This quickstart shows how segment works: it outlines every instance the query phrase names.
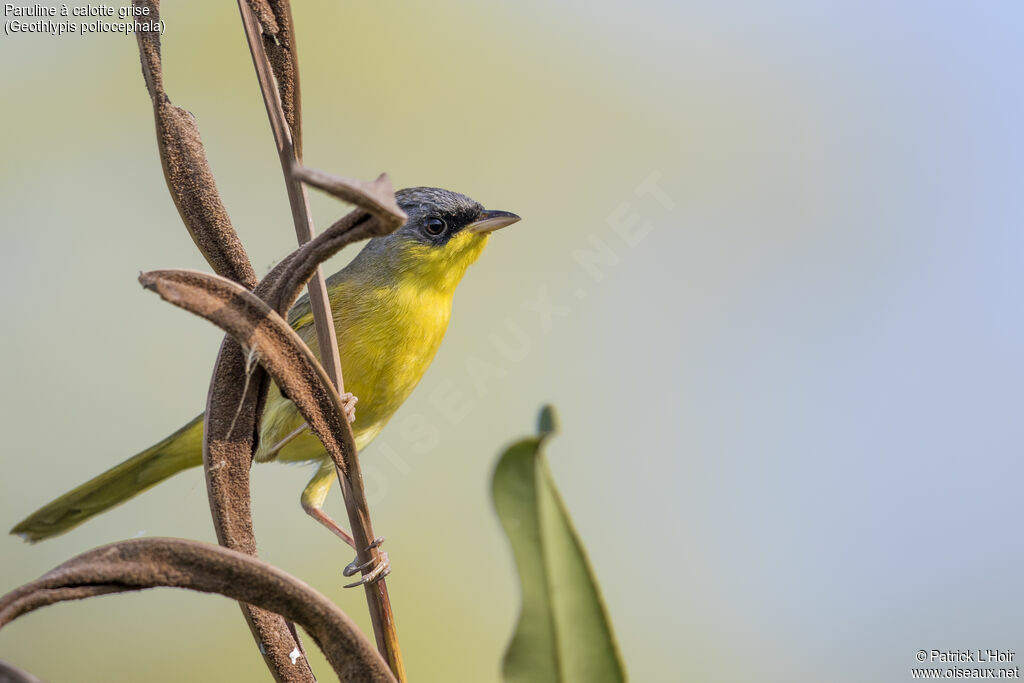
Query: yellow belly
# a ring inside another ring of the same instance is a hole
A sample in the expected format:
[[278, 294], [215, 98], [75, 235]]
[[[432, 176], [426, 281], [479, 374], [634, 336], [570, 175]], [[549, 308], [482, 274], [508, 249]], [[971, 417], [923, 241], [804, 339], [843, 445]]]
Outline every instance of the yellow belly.
[[[436, 291], [410, 287], [373, 287], [345, 282], [331, 284], [330, 293], [339, 345], [345, 388], [359, 399], [352, 427], [357, 447], [362, 450], [375, 438], [416, 386], [429, 366], [444, 336], [451, 310], [451, 296]], [[261, 427], [261, 437], [257, 460], [310, 461], [327, 457], [320, 442], [308, 429], [290, 441], [274, 456], [272, 452], [275, 445], [303, 424], [303, 420], [292, 402], [282, 397], [277, 387], [271, 386]], [[319, 358], [319, 350], [311, 315], [306, 315], [293, 323], [297, 331]]]

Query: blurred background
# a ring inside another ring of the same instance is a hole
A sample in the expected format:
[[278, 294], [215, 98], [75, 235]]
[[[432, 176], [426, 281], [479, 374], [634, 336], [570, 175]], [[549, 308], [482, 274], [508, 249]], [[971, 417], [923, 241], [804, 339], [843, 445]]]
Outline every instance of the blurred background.
[[[634, 681], [906, 681], [917, 649], [1024, 648], [1024, 599], [1020, 595], [1024, 347], [1022, 18], [1019, 3], [628, 2], [358, 3], [312, 0], [296, 4], [308, 164], [367, 179], [386, 169], [398, 187], [425, 184], [452, 188], [525, 219], [496, 237], [461, 285], [446, 341], [424, 381], [363, 459], [375, 522], [392, 557], [391, 593], [410, 676], [419, 681], [494, 681], [520, 606], [515, 568], [489, 499], [489, 476], [500, 448], [532, 430], [541, 403], [557, 405], [564, 429], [548, 450], [552, 468], [596, 569]], [[1, 385], [0, 518], [4, 530], [50, 499], [168, 434], [202, 410], [220, 335], [214, 328], [142, 291], [138, 271], [166, 267], [207, 268], [181, 224], [164, 186], [133, 36], [18, 36], [0, 39], [4, 135], [0, 166]], [[0, 632], [0, 657], [53, 681], [265, 680], [267, 674], [235, 605], [221, 598], [162, 590], [52, 607], [20, 619]], [[260, 274], [296, 245], [277, 160], [234, 3], [165, 3], [164, 76], [171, 100], [195, 113], [226, 205]], [[0, 536], [0, 591], [12, 589], [89, 547], [142, 534], [213, 540], [202, 474], [194, 469], [65, 535], [34, 547]], [[364, 596], [340, 587], [350, 551], [302, 514], [298, 501], [310, 468], [266, 464], [254, 470], [255, 522], [263, 558], [309, 581], [366, 625]], [[318, 224], [324, 227], [347, 209], [330, 198], [313, 197]], [[327, 511], [345, 518], [336, 488]], [[353, 249], [327, 265], [331, 273], [354, 255]], [[322, 680], [331, 674], [310, 642]]]

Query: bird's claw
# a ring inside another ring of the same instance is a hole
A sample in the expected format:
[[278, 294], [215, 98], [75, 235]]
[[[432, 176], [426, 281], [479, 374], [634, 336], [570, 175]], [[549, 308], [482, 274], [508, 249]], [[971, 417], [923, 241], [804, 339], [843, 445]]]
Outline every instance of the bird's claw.
[[350, 392], [346, 392], [341, 396], [342, 410], [349, 423], [354, 423], [356, 415], [355, 411], [355, 407], [359, 400], [355, 395]]
[[[375, 583], [390, 574], [391, 570], [390, 560], [386, 551], [379, 554], [377, 566], [370, 572], [364, 576], [358, 581], [345, 585], [344, 588], [351, 588], [363, 585]], [[362, 565], [357, 566], [353, 563], [347, 566], [344, 572], [346, 576], [350, 576], [368, 567], [373, 564], [374, 560], [370, 560]]]
[[[386, 552], [381, 552], [376, 559], [371, 559], [364, 563], [358, 564], [358, 557], [346, 566], [343, 571], [343, 575], [347, 577], [352, 576], [376, 564], [373, 570], [363, 576], [360, 580], [344, 586], [346, 588], [351, 588], [363, 585], [375, 583], [390, 574], [391, 568], [389, 557]], [[384, 541], [384, 537], [378, 537], [366, 548], [366, 552], [379, 547]]]

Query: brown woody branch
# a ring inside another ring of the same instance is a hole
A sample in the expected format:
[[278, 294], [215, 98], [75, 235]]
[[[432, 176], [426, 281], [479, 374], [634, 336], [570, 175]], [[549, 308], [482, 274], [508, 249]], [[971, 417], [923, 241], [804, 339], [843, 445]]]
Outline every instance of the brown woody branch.
[[[228, 335], [222, 344], [208, 397], [205, 426], [204, 459], [207, 465], [211, 507], [220, 543], [234, 549], [255, 555], [255, 543], [251, 519], [249, 487], [249, 468], [256, 443], [259, 418], [269, 385], [264, 370], [252, 361], [235, 339]], [[290, 254], [257, 286], [256, 294], [281, 315], [286, 313], [318, 265], [348, 244], [383, 232], [386, 228], [377, 218], [361, 211], [354, 211], [312, 241]]]
[[344, 451], [344, 441], [339, 436], [345, 423], [340, 396], [313, 354], [287, 322], [261, 299], [236, 283], [216, 275], [190, 270], [158, 270], [144, 273], [138, 279], [143, 286], [157, 293], [166, 301], [207, 319], [222, 329], [246, 350], [246, 357], [259, 364], [268, 372], [273, 380], [291, 399], [330, 454]]
[[[337, 253], [344, 246], [368, 238], [389, 234], [396, 226], [396, 218], [371, 214], [361, 210], [355, 210], [341, 218], [321, 234], [292, 252], [268, 273], [256, 288], [255, 293], [280, 315], [284, 317], [321, 263]], [[397, 221], [399, 225], [404, 218]]]
[[377, 215], [392, 226], [390, 232], [402, 225], [407, 217], [397, 204], [391, 182], [386, 172], [381, 174], [373, 181], [346, 178], [308, 167], [296, 166], [292, 168], [292, 175], [298, 180]]
[[[246, 36], [278, 152], [299, 245], [312, 239], [315, 233], [307, 195], [304, 187], [293, 175], [292, 170], [298, 163], [299, 157], [293, 141], [292, 130], [287, 121], [269, 58], [265, 50], [262, 29], [247, 0], [237, 0]], [[317, 270], [309, 286], [309, 292], [322, 362], [336, 387], [341, 387], [343, 383], [336, 336], [330, 311], [326, 286], [322, 273]]]
[[[256, 441], [255, 433], [266, 392], [266, 375], [262, 368], [250, 366], [242, 349], [232, 338], [226, 337], [221, 345], [209, 391], [204, 419], [203, 459], [210, 507], [218, 542], [225, 547], [254, 556], [257, 552], [251, 513], [250, 468]], [[303, 657], [304, 668], [297, 671], [289, 656], [297, 648], [304, 655], [301, 643], [288, 624], [280, 616], [243, 603], [242, 611], [271, 673], [277, 681], [300, 681], [311, 682], [316, 680], [307, 660]]]
[[[360, 561], [380, 562], [379, 549], [370, 547], [372, 528], [367, 511], [368, 505], [361, 487], [352, 486], [353, 482], [363, 483], [349, 424], [343, 417], [341, 398], [313, 354], [284, 319], [253, 293], [226, 279], [197, 271], [167, 270], [143, 273], [139, 281], [169, 302], [210, 320], [234, 338], [248, 352], [247, 356], [260, 364], [283, 391], [288, 394], [339, 468], [350, 519], [355, 518], [359, 524], [353, 524], [353, 535], [359, 548], [364, 548], [359, 554]], [[366, 585], [372, 618], [383, 619], [386, 613], [372, 611], [379, 606], [387, 606], [387, 595], [382, 580]], [[394, 632], [393, 623], [390, 629], [375, 630], [382, 654], [396, 652], [394, 648], [381, 648], [381, 637]], [[403, 680], [403, 675], [396, 672], [396, 676]]]
[[254, 605], [301, 625], [315, 640], [342, 681], [395, 681], [386, 664], [354, 623], [327, 598], [300, 580], [246, 554], [199, 542], [180, 539], [154, 538], [129, 540], [88, 551], [55, 568], [36, 581], [25, 585], [0, 598], [0, 628], [26, 613], [57, 602], [156, 587], [174, 587], [219, 594], [241, 602]]
[[[349, 242], [394, 230], [406, 219], [395, 203], [391, 186], [385, 174], [372, 183], [341, 178], [301, 167], [301, 123], [298, 72], [293, 24], [288, 0], [247, 0], [239, 5], [278, 148], [300, 244], [307, 243], [286, 259], [257, 287], [257, 292], [282, 316], [297, 297], [303, 283], [313, 277], [310, 296], [327, 374], [341, 392], [342, 382], [336, 342], [319, 263]], [[204, 430], [204, 464], [213, 519], [219, 541], [227, 547], [256, 556], [256, 543], [252, 525], [249, 469], [258, 438], [258, 425], [269, 383], [264, 370], [229, 336], [222, 344], [208, 396]], [[251, 290], [256, 284], [254, 272], [218, 194], [193, 117], [187, 111], [171, 105], [163, 86], [158, 32], [138, 34], [144, 76], [154, 106], [158, 143], [168, 188], [193, 239], [215, 271]], [[357, 544], [368, 546], [373, 535], [351, 430], [344, 420], [315, 427], [336, 462]], [[315, 680], [308, 666], [298, 673], [288, 656], [300, 644], [294, 631], [279, 616], [242, 604], [248, 622], [276, 680]], [[307, 195], [302, 180], [368, 211], [353, 211], [314, 242]], [[384, 583], [366, 589], [378, 643], [395, 672], [404, 679], [395, 630]], [[160, 0], [133, 0], [134, 5], [147, 5], [155, 18]], [[375, 549], [360, 554], [360, 562], [379, 558]], [[292, 395], [299, 395], [303, 388], [294, 386]]]
[[[230, 548], [256, 556], [254, 531], [252, 526], [249, 469], [256, 444], [259, 421], [269, 386], [268, 377], [262, 367], [252, 361], [236, 340], [229, 336], [222, 342], [208, 396], [204, 427], [204, 460], [210, 504], [219, 543]], [[257, 286], [256, 293], [282, 316], [287, 312], [318, 265], [346, 245], [390, 230], [390, 224], [362, 211], [353, 211], [313, 240], [286, 257]], [[259, 610], [245, 609], [246, 617], [275, 676], [282, 674], [281, 664], [294, 648], [290, 636], [277, 621], [279, 617]]]
[[[191, 113], [171, 104], [163, 85], [159, 31], [136, 33], [144, 78], [153, 104], [158, 146], [167, 186], [182, 219], [196, 245], [217, 273], [241, 283], [251, 289], [256, 285], [257, 277], [222, 202], [209, 166], [196, 122]], [[159, 17], [159, 0], [133, 0], [134, 7], [148, 7], [155, 24]]]
[[262, 39], [263, 47], [274, 75], [284, 118], [290, 130], [297, 159], [302, 159], [301, 104], [297, 51], [291, 10], [289, 0], [248, 0], [248, 5], [258, 22]]
[[[255, 273], [219, 196], [194, 119], [190, 113], [170, 104], [163, 85], [159, 32], [139, 32], [137, 36], [143, 73], [153, 104], [157, 130], [157, 141], [169, 191], [192, 238], [215, 271], [249, 288], [257, 286]], [[204, 469], [214, 526], [219, 542], [226, 547], [256, 556], [256, 544], [252, 522], [249, 472], [255, 441], [255, 426], [263, 409], [257, 393], [248, 401], [244, 396], [247, 379], [247, 368], [238, 345], [228, 337], [222, 345], [208, 399], [204, 423]], [[316, 679], [306, 659], [297, 667], [289, 655], [297, 648], [303, 653], [302, 644], [293, 627], [280, 616], [242, 603], [241, 608], [267, 665], [275, 679], [314, 683]], [[241, 435], [226, 434], [225, 412], [251, 426]], [[134, 6], [148, 6], [154, 20], [158, 19], [159, 0], [133, 0]], [[259, 369], [253, 387], [263, 387], [265, 375]]]
[[[292, 62], [292, 73], [278, 71], [275, 78], [274, 67], [266, 49], [265, 7], [284, 9], [275, 16], [290, 16], [289, 0], [254, 0], [252, 5], [246, 0], [238, 0], [241, 18], [278, 152], [298, 240], [301, 245], [311, 240], [315, 234], [306, 190], [299, 177], [301, 154], [296, 141], [301, 127], [296, 106], [294, 120], [289, 123], [282, 95], [288, 88], [281, 86], [281, 79], [293, 78], [297, 88], [298, 78], [297, 63]], [[379, 550], [371, 546], [374, 536], [353, 436], [348, 422], [340, 418], [341, 428], [323, 443], [336, 465], [357, 550], [357, 560], [360, 565], [373, 566], [380, 561]], [[310, 303], [320, 350], [320, 360], [337, 394], [345, 391], [337, 341], [326, 286], [321, 269], [317, 266], [308, 287]], [[399, 680], [406, 680], [395, 625], [385, 581], [380, 580], [364, 585], [378, 647]], [[327, 441], [337, 442], [341, 448], [332, 450]], [[395, 214], [404, 216], [391, 199]], [[356, 197], [372, 193], [365, 191], [355, 192]], [[379, 187], [374, 187], [373, 194], [379, 194]], [[253, 6], [262, 16], [259, 20]], [[349, 185], [347, 190], [359, 189]]]

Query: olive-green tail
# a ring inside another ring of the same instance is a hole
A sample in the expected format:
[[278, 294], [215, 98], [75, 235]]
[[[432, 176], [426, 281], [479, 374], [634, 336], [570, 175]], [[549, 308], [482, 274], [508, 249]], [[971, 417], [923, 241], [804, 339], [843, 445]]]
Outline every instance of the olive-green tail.
[[139, 493], [182, 470], [202, 464], [202, 443], [203, 421], [202, 414], [164, 440], [61, 496], [38, 510], [10, 530], [28, 541], [35, 542], [68, 531], [92, 517], [130, 499]]

